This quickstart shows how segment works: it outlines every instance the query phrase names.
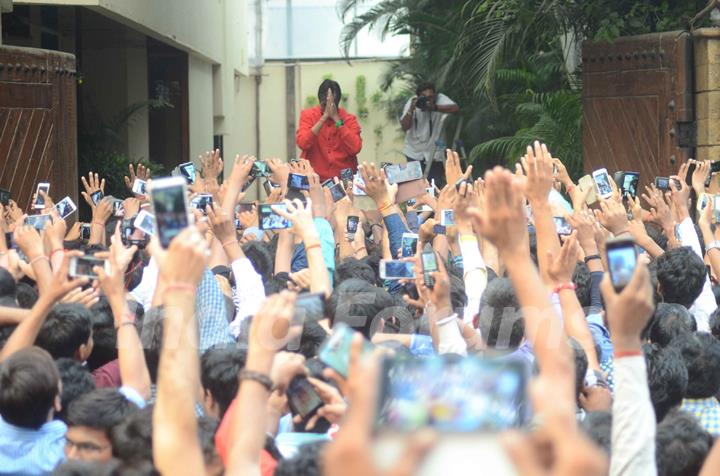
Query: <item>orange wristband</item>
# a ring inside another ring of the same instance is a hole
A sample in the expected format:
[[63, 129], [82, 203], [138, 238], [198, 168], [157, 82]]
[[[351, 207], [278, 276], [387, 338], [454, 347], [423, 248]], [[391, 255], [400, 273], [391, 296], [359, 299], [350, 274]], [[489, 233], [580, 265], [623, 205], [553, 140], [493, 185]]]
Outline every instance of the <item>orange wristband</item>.
[[615, 359], [627, 357], [636, 357], [641, 356], [643, 355], [642, 351], [636, 350], [638, 351], [614, 351], [613, 355]]

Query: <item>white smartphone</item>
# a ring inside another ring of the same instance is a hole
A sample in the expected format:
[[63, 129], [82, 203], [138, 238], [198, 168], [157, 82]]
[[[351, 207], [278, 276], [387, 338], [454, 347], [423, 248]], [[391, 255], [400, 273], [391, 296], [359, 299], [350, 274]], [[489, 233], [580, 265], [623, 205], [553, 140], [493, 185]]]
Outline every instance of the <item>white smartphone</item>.
[[454, 211], [451, 209], [443, 209], [441, 212], [440, 220], [440, 224], [443, 226], [448, 226], [453, 225], [455, 224], [454, 219]]
[[381, 279], [389, 280], [410, 279], [415, 278], [414, 265], [412, 262], [401, 261], [397, 260], [381, 260], [379, 263], [379, 273]]
[[144, 181], [136, 178], [132, 186], [132, 192], [137, 195], [147, 195], [146, 181]]
[[419, 235], [415, 233], [403, 233], [402, 237], [401, 246], [401, 251], [402, 257], [414, 256], [416, 252]]
[[59, 216], [64, 219], [71, 214], [77, 210], [77, 207], [70, 197], [66, 197], [56, 204], [55, 207], [58, 212]]
[[49, 194], [50, 183], [38, 183], [36, 190], [36, 197], [35, 201], [33, 205], [33, 209], [43, 209], [45, 206], [45, 199], [41, 196], [40, 191], [42, 190], [45, 194]]
[[610, 181], [611, 180], [607, 171], [607, 169], [603, 168], [593, 172], [592, 176], [595, 183], [598, 196], [602, 199], [606, 199], [612, 196], [613, 190]]
[[141, 210], [136, 217], [133, 223], [133, 226], [141, 230], [145, 233], [149, 235], [155, 235], [155, 216], [147, 211], [145, 210]]
[[98, 279], [98, 274], [94, 271], [94, 267], [98, 266], [102, 268], [107, 272], [109, 272], [109, 262], [106, 260], [99, 259], [92, 256], [84, 256], [80, 257], [72, 257], [69, 266], [69, 275], [74, 278], [81, 277], [86, 277], [92, 280]]
[[361, 174], [356, 174], [353, 181], [353, 196], [367, 196], [367, 195], [363, 190], [358, 187], [358, 184], [365, 186], [365, 185], [364, 181], [360, 175]]
[[191, 216], [189, 212], [187, 188], [186, 180], [180, 176], [153, 180], [150, 192], [154, 212], [157, 235], [162, 247], [167, 248], [171, 240], [191, 224]]

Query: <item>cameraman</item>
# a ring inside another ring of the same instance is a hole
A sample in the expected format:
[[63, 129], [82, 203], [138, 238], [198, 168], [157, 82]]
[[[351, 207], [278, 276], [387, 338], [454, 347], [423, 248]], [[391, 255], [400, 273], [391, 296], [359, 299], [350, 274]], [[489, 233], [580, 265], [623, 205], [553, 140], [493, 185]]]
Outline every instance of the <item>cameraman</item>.
[[446, 115], [459, 112], [459, 106], [443, 93], [437, 94], [435, 85], [431, 83], [420, 83], [416, 89], [416, 95], [406, 102], [400, 122], [406, 134], [403, 152], [408, 161], [417, 160], [423, 162], [423, 170], [426, 166], [426, 161], [433, 161], [428, 179], [434, 178], [437, 186], [441, 188], [444, 184], [443, 157], [444, 159], [446, 146], [437, 142], [442, 136]]

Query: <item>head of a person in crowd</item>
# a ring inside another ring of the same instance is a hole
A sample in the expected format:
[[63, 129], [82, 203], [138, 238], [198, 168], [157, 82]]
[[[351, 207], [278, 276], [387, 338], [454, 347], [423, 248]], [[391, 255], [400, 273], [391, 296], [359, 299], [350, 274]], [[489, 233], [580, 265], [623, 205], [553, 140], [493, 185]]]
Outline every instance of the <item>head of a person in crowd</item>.
[[578, 263], [573, 273], [572, 281], [576, 286], [575, 292], [580, 305], [585, 309], [589, 308], [591, 304], [591, 275], [588, 266], [584, 263]]
[[688, 383], [688, 374], [685, 363], [674, 347], [662, 348], [656, 344], [643, 344], [649, 390], [657, 421], [661, 421], [670, 410], [677, 407], [682, 403]]
[[221, 419], [235, 397], [239, 386], [238, 375], [245, 365], [247, 354], [245, 350], [233, 345], [213, 347], [204, 352], [201, 358], [201, 383], [203, 390], [203, 407], [205, 414], [214, 418]]
[[37, 347], [30, 347], [19, 350], [0, 363], [0, 415], [5, 422], [15, 426], [27, 429], [37, 430], [44, 424], [53, 419], [55, 413], [61, 411], [61, 385], [60, 376], [54, 361], [48, 352]]
[[102, 388], [94, 390], [79, 397], [72, 401], [67, 411], [66, 420], [67, 425], [65, 453], [67, 459], [75, 459], [106, 462], [112, 458], [112, 444], [110, 438], [110, 433], [113, 427], [125, 420], [128, 415], [138, 410], [137, 406], [129, 400], [115, 388]]
[[575, 394], [578, 399], [585, 384], [585, 378], [589, 365], [586, 353], [578, 341], [572, 338], [568, 338], [569, 343], [573, 353], [575, 373]]
[[299, 475], [308, 476], [322, 476], [322, 453], [328, 442], [323, 441], [304, 444], [299, 449], [296, 454], [289, 458], [283, 459], [279, 461], [273, 476], [295, 476]]
[[310, 359], [316, 356], [321, 345], [327, 338], [328, 334], [322, 326], [316, 322], [310, 321], [309, 320], [303, 323], [301, 334], [299, 339], [294, 339], [286, 346], [287, 350], [301, 354], [307, 359]]
[[368, 255], [362, 258], [361, 261], [366, 264], [372, 269], [375, 276], [375, 284], [379, 286], [383, 286], [383, 280], [380, 279], [379, 274], [379, 264], [382, 259], [382, 253], [373, 251], [366, 245], [368, 251]]
[[60, 374], [62, 385], [61, 401], [62, 407], [61, 411], [55, 416], [66, 422], [66, 416], [70, 403], [82, 395], [95, 390], [96, 385], [91, 373], [86, 366], [76, 360], [68, 358], [62, 358], [55, 361]]
[[155, 308], [144, 315], [140, 327], [141, 331], [139, 333], [149, 374], [153, 383], [157, 382], [157, 375], [162, 344], [163, 328], [164, 312], [162, 308]]
[[593, 411], [586, 414], [584, 419], [580, 423], [580, 427], [584, 434], [609, 456], [611, 455], [612, 413], [603, 411]]
[[720, 285], [716, 284], [712, 285], [712, 289], [715, 300], [717, 306], [720, 306]]
[[647, 326], [647, 339], [652, 343], [657, 344], [661, 347], [666, 347], [675, 338], [682, 334], [694, 333], [697, 329], [697, 325], [695, 320], [686, 307], [678, 304], [659, 303], [652, 317]]
[[645, 229], [648, 235], [663, 251], [667, 251], [668, 238], [663, 231], [661, 227], [654, 223], [650, 222], [644, 222]]
[[689, 247], [681, 247], [667, 251], [653, 262], [650, 267], [657, 281], [656, 288], [657, 302], [674, 303], [690, 308], [701, 293], [707, 276], [707, 270], [702, 259]]
[[458, 314], [459, 317], [463, 318], [463, 311], [467, 303], [467, 297], [465, 291], [465, 287], [463, 279], [453, 275], [449, 275], [450, 289], [450, 296], [451, 306], [454, 312]]
[[686, 476], [699, 474], [702, 465], [713, 444], [713, 437], [702, 428], [694, 416], [680, 410], [676, 409], [668, 413], [666, 417], [658, 425], [656, 431], [656, 463], [659, 476]]
[[50, 311], [37, 336], [36, 345], [46, 350], [56, 359], [64, 357], [73, 358], [82, 362], [86, 361], [93, 349], [92, 318], [90, 310], [79, 304], [69, 304], [61, 303], [55, 305]]
[[37, 290], [32, 286], [25, 282], [21, 281], [17, 283], [17, 291], [16, 295], [18, 304], [20, 308], [26, 309], [30, 309], [34, 306], [37, 301], [39, 296]]
[[149, 405], [146, 408], [130, 413], [123, 421], [112, 428], [110, 435], [113, 457], [117, 458], [126, 463], [131, 464], [141, 461], [153, 462], [152, 451], [152, 415], [153, 407]]
[[271, 276], [268, 280], [264, 282], [264, 287], [266, 296], [278, 293], [288, 289], [289, 275], [287, 272], [281, 272]]
[[214, 438], [218, 425], [218, 420], [207, 416], [200, 416], [197, 421], [198, 427], [198, 436], [201, 446], [205, 467], [205, 475], [210, 476], [221, 476], [224, 472], [224, 464], [217, 451], [215, 444]]
[[696, 333], [694, 334], [684, 334], [679, 336], [671, 343], [671, 347], [678, 351], [686, 367], [688, 375], [688, 383], [685, 394], [685, 398], [696, 399], [704, 399], [714, 397], [720, 390], [720, 342], [709, 333]]
[[352, 257], [347, 257], [337, 264], [333, 277], [335, 285], [337, 285], [349, 279], [358, 279], [366, 281], [374, 286], [377, 280], [376, 273], [371, 266], [362, 260]]
[[396, 301], [395, 309], [392, 315], [384, 319], [383, 332], [389, 334], [413, 334], [416, 330], [416, 323], [413, 314], [405, 307], [403, 307], [404, 303], [399, 297]]
[[366, 281], [352, 278], [345, 281], [335, 287], [328, 302], [327, 310], [330, 321], [333, 326], [339, 322], [343, 322], [369, 339], [377, 332], [382, 331], [384, 324], [384, 319], [393, 315], [396, 305], [392, 297], [385, 289], [379, 288]]
[[0, 326], [0, 349], [2, 349], [5, 345], [10, 336], [17, 326], [16, 323], [11, 325]]
[[524, 322], [515, 290], [510, 280], [506, 278], [497, 278], [489, 283], [482, 295], [479, 314], [479, 330], [489, 348], [500, 350], [513, 350], [520, 346], [524, 337]]
[[328, 96], [328, 91], [332, 91], [333, 99], [334, 97], [335, 107], [339, 108], [340, 101], [342, 96], [342, 92], [339, 83], [333, 80], [329, 79], [323, 80], [318, 89], [318, 100], [320, 104], [321, 109], [324, 113], [326, 105], [326, 100]]
[[17, 284], [14, 277], [4, 268], [0, 267], [0, 306], [11, 307], [17, 308], [19, 305], [17, 299]]
[[720, 339], [720, 306], [710, 315], [709, 322], [710, 332], [715, 338]]
[[76, 460], [67, 460], [60, 464], [51, 474], [51, 476], [155, 476], [159, 475], [152, 463], [147, 461], [140, 461], [128, 464], [116, 459], [112, 459], [106, 462]]
[[267, 243], [260, 241], [254, 240], [246, 242], [242, 245], [242, 249], [245, 255], [252, 265], [255, 270], [262, 278], [263, 282], [268, 281], [272, 275], [272, 272], [274, 268], [274, 262], [273, 258], [274, 254], [270, 252], [270, 247]]
[[90, 369], [94, 370], [118, 358], [117, 347], [117, 337], [112, 310], [106, 297], [101, 295], [98, 302], [91, 307], [90, 312], [92, 327], [93, 346], [92, 351], [87, 360], [87, 364]]
[[426, 97], [427, 101], [434, 102], [436, 99], [437, 93], [437, 89], [434, 83], [430, 82], [420, 82], [416, 87], [415, 93], [418, 98], [422, 97]]

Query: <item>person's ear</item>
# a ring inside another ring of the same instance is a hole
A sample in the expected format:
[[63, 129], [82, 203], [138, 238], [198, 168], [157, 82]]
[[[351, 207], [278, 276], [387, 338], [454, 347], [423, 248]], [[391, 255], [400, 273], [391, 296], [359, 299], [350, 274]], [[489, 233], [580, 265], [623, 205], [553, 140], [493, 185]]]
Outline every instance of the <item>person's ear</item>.
[[62, 404], [61, 395], [57, 394], [54, 399], [53, 404], [53, 408], [56, 414], [60, 413], [62, 410]]

